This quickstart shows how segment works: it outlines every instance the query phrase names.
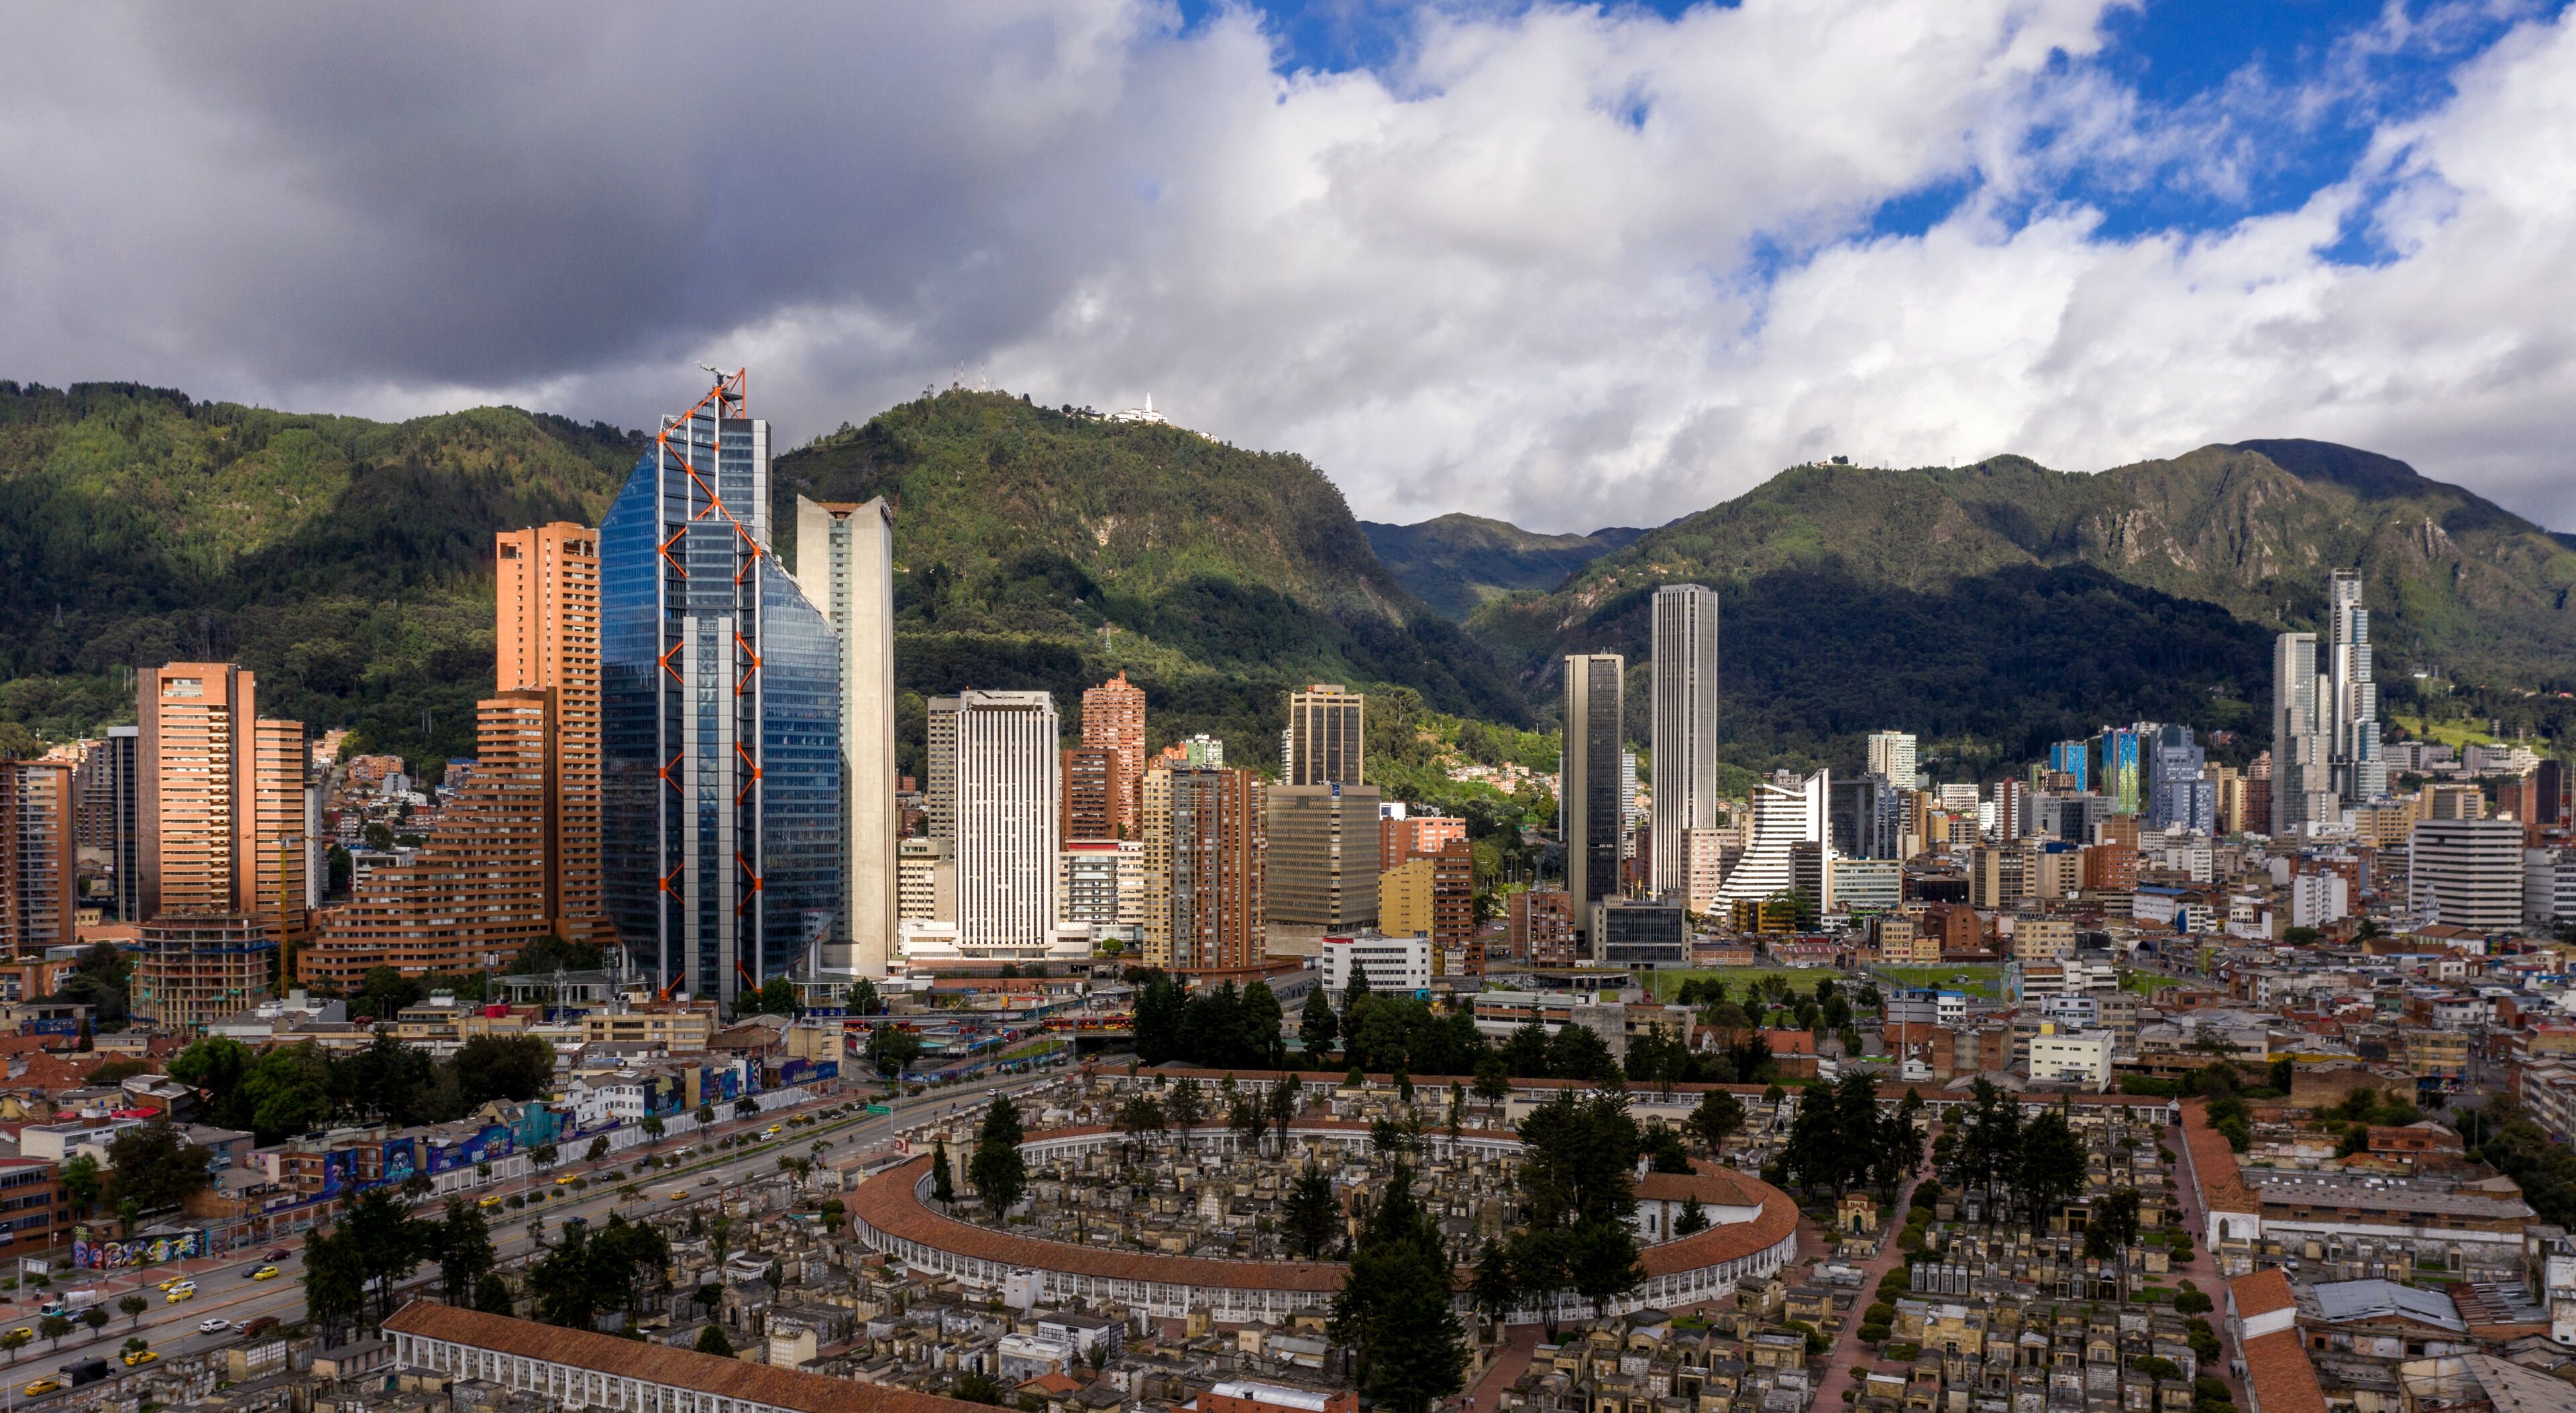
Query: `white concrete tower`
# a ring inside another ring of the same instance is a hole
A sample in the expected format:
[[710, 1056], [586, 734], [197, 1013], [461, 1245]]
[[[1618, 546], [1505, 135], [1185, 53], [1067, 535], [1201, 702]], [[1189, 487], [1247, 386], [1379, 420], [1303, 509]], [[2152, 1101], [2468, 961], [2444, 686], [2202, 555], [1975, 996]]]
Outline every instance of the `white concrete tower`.
[[822, 969], [883, 978], [894, 950], [897, 917], [894, 681], [891, 508], [882, 497], [862, 503], [819, 503], [800, 495], [797, 501], [798, 584], [842, 637], [840, 708], [843, 760], [841, 826], [844, 913], [826, 943]]
[[1716, 718], [1719, 607], [1716, 590], [1695, 583], [1658, 587], [1652, 599], [1650, 767], [1650, 889], [1658, 894], [1688, 887], [1687, 830], [1717, 827]]

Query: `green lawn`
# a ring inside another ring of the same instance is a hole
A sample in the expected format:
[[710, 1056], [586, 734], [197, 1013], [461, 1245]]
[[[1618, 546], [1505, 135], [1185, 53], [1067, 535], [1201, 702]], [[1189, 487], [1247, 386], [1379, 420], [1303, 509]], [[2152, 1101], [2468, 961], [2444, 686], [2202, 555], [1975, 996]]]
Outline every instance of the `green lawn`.
[[1829, 968], [1800, 969], [1753, 967], [1730, 967], [1726, 968], [1659, 970], [1646, 974], [1657, 1002], [1669, 1001], [1677, 992], [1685, 979], [1717, 979], [1725, 981], [1729, 997], [1739, 999], [1757, 979], [1774, 976], [1785, 978], [1795, 994], [1810, 991], [1817, 979], [1834, 978], [1839, 988], [1856, 989], [1856, 983]]
[[2127, 971], [2120, 976], [2120, 988], [2151, 997], [2160, 989], [2179, 987], [2185, 984], [2181, 979], [2143, 971]]
[[1991, 999], [2000, 999], [2002, 992], [2002, 967], [1998, 965], [1944, 965], [1907, 967], [1883, 966], [1875, 968], [1876, 975], [1908, 987], [1931, 987], [1956, 990]]
[[2398, 715], [2389, 719], [2405, 729], [2409, 736], [2450, 746], [2455, 749], [2471, 744], [2497, 744], [2499, 739], [2475, 728], [2465, 721], [2457, 720], [2428, 721], [2421, 717]]

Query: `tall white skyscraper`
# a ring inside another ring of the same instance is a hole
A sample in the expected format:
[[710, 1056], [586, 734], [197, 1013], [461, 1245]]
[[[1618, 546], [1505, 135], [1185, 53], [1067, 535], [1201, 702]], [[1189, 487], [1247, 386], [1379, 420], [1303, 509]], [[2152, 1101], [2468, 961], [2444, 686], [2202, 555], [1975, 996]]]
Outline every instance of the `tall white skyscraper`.
[[1059, 763], [1058, 715], [1050, 693], [1042, 691], [969, 691], [928, 701], [932, 778], [948, 782], [954, 858], [958, 941], [962, 949], [1042, 947], [1050, 941], [1056, 918]]
[[2307, 632], [2284, 632], [2275, 637], [2271, 820], [2275, 834], [2293, 835], [2331, 812], [2333, 799], [2325, 767], [2325, 739], [2318, 727], [2317, 635]]
[[1716, 710], [1719, 609], [1716, 591], [1703, 585], [1681, 584], [1659, 587], [1652, 598], [1650, 888], [1658, 894], [1689, 887], [1688, 830], [1716, 827]]
[[1917, 759], [1917, 738], [1913, 733], [1893, 731], [1871, 733], [1866, 739], [1867, 773], [1880, 775], [1896, 788], [1910, 790], [1920, 788]]
[[862, 503], [820, 503], [798, 496], [798, 585], [840, 634], [842, 643], [839, 705], [843, 759], [842, 844], [844, 915], [823, 948], [822, 968], [878, 978], [886, 975], [896, 931], [896, 860], [892, 558], [892, 510], [882, 497]]
[[2367, 804], [2386, 795], [2387, 772], [2380, 747], [2373, 657], [2369, 634], [2369, 612], [2362, 604], [2363, 585], [2358, 570], [2332, 570], [2329, 583], [2330, 634], [2320, 671], [2328, 678], [2319, 708], [2320, 726], [2328, 738], [2328, 764], [2333, 788], [2345, 805]]

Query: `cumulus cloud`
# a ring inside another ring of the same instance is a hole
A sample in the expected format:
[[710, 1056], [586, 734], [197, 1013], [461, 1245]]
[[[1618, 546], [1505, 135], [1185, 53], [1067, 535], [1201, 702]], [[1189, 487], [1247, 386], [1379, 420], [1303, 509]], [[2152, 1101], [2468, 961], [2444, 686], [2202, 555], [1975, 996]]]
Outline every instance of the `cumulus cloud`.
[[[395, 416], [498, 400], [638, 425], [693, 396], [695, 360], [751, 363], [756, 405], [795, 440], [955, 376], [1107, 408], [1154, 396], [1177, 420], [1240, 444], [1305, 451], [1374, 519], [1469, 509], [1552, 529], [1660, 521], [1740, 491], [1790, 461], [1831, 453], [1907, 465], [2013, 451], [2084, 469], [2250, 436], [2318, 435], [2387, 450], [2553, 524], [2576, 524], [2576, 484], [2559, 461], [2576, 405], [2575, 36], [2565, 15], [2524, 17], [2479, 50], [2466, 6], [2392, 7], [2288, 88], [2242, 74], [2202, 104], [2146, 103], [2103, 60], [2112, 0], [1759, 0], [1677, 16], [1556, 6], [1423, 11], [1373, 70], [1281, 73], [1278, 37], [1247, 11], [1191, 25], [1149, 0], [1005, 0], [973, 6], [511, 7], [57, 7], [20, 19], [26, 66], [0, 108], [0, 376], [141, 379], [279, 405]], [[2114, 235], [2084, 193], [2164, 184], [2227, 199], [2329, 109], [2369, 133], [2360, 158], [2293, 208]], [[2385, 102], [2372, 63], [2400, 50], [2440, 53], [2457, 92], [2429, 106]], [[1928, 230], [1886, 234], [1876, 214], [1926, 191], [1958, 195]]]

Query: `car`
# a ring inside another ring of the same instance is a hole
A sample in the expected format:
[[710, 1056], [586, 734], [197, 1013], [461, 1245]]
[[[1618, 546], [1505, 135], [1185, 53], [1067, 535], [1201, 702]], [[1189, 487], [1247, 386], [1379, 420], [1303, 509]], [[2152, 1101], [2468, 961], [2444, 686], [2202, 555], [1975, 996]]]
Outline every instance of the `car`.
[[128, 1353], [123, 1356], [123, 1362], [129, 1369], [158, 1359], [159, 1355], [149, 1348]]
[[190, 1278], [181, 1278], [169, 1288], [173, 1291], [183, 1291], [194, 1292], [198, 1287], [198, 1283]]
[[35, 1337], [35, 1332], [31, 1327], [21, 1326], [14, 1329], [8, 1333], [25, 1336], [31, 1340]]
[[41, 1377], [24, 1386], [22, 1393], [28, 1396], [40, 1395], [60, 1390], [63, 1386], [59, 1380], [48, 1377]]
[[262, 1281], [277, 1278], [280, 1274], [279, 1268], [272, 1264], [267, 1264], [251, 1272], [249, 1278], [255, 1281]]
[[231, 1322], [225, 1317], [213, 1317], [200, 1322], [197, 1328], [201, 1334], [209, 1334], [220, 1333], [231, 1328]]
[[701, 1187], [717, 1186], [718, 1179], [711, 1174], [702, 1178], [698, 1185]]
[[165, 1304], [175, 1304], [192, 1299], [195, 1293], [193, 1288], [172, 1289], [165, 1298]]
[[568, 1185], [580, 1180], [575, 1176], [567, 1174], [554, 1179], [555, 1184], [559, 1186]]
[[167, 1277], [158, 1283], [157, 1288], [165, 1292], [186, 1281], [184, 1274]]
[[478, 1207], [489, 1208], [501, 1205], [504, 1199], [501, 1195], [493, 1194], [478, 1199]]
[[685, 1200], [691, 1195], [687, 1189], [675, 1189], [668, 1191], [664, 1194], [666, 1200], [675, 1201]]
[[263, 1254], [263, 1260], [274, 1262], [286, 1259], [290, 1254], [287, 1248], [272, 1248]]
[[782, 1130], [780, 1125], [773, 1124], [765, 1128], [762, 1132], [764, 1137], [770, 1137], [778, 1135]]

